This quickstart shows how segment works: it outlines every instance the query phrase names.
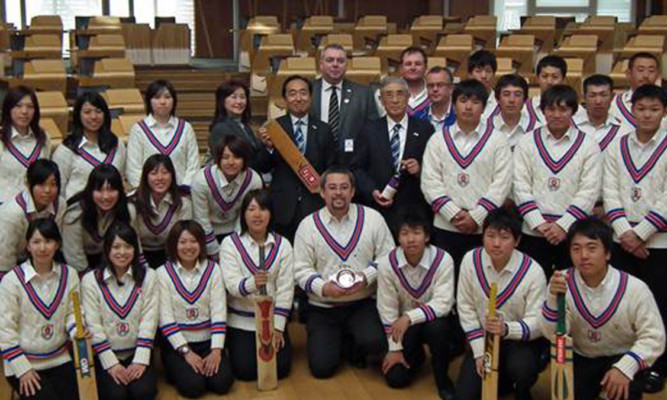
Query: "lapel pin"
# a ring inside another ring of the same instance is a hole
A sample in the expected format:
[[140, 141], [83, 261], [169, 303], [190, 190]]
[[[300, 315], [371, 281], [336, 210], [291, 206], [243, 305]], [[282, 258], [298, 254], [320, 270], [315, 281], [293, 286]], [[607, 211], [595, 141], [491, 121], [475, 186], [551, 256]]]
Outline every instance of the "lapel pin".
[[418, 137], [419, 135], [419, 133], [415, 132], [413, 132], [413, 136], [414, 136]]
[[344, 101], [344, 103], [349, 103], [350, 101], [350, 99], [349, 98], [345, 98]]

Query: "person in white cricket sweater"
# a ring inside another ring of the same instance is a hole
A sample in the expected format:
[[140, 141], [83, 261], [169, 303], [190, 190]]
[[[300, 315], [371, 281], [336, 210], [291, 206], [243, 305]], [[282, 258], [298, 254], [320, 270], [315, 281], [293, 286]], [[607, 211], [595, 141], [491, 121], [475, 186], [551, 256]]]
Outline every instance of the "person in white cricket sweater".
[[107, 103], [99, 93], [89, 92], [81, 95], [77, 98], [73, 111], [73, 126], [72, 130], [55, 150], [52, 157], [53, 161], [58, 164], [62, 177], [63, 197], [69, 199], [83, 189], [93, 168], [101, 164], [113, 164], [122, 174], [125, 170], [126, 152], [124, 143], [111, 130], [111, 114]]
[[406, 208], [401, 214], [399, 223], [396, 229], [400, 246], [378, 260], [378, 279], [377, 308], [386, 333], [389, 351], [382, 362], [382, 371], [389, 386], [395, 388], [407, 387], [425, 360], [424, 344], [428, 345], [437, 389], [441, 399], [455, 399], [454, 385], [448, 375], [449, 358], [448, 349], [448, 340], [450, 332], [450, 321], [446, 318], [450, 313], [454, 304], [454, 267], [452, 258], [443, 250], [429, 244], [430, 217], [420, 209]]
[[164, 80], [156, 80], [147, 87], [144, 98], [145, 102], [147, 117], [132, 126], [127, 145], [126, 175], [129, 185], [133, 188], [139, 185], [142, 168], [147, 158], [156, 153], [167, 155], [171, 158], [176, 170], [179, 185], [190, 185], [192, 177], [200, 168], [198, 144], [194, 131], [190, 123], [181, 118], [176, 117], [177, 93], [171, 82]]
[[[394, 247], [392, 235], [380, 213], [370, 208], [351, 203], [355, 190], [354, 175], [346, 168], [332, 167], [321, 176], [321, 195], [327, 206], [307, 216], [300, 224], [295, 235], [294, 258], [295, 281], [308, 295], [307, 317], [306, 326], [308, 332], [307, 351], [309, 369], [314, 377], [321, 379], [331, 377], [340, 365], [342, 349], [350, 350], [352, 365], [365, 366], [366, 355], [382, 355], [386, 350], [386, 339], [378, 314], [374, 298], [377, 273], [375, 260], [391, 251]], [[341, 279], [337, 279], [341, 270], [345, 270]]]
[[519, 248], [539, 263], [545, 271], [547, 278], [551, 276], [553, 267], [560, 269], [569, 267], [570, 263], [565, 240], [567, 230], [574, 221], [585, 218], [591, 211], [600, 194], [602, 171], [600, 149], [595, 139], [576, 129], [572, 124], [572, 117], [578, 109], [577, 94], [570, 86], [558, 85], [547, 90], [541, 98], [540, 106], [546, 118], [546, 125], [537, 129], [520, 140], [514, 151], [514, 179], [513, 184], [514, 198], [524, 219], [523, 230], [524, 234]]
[[528, 96], [528, 85], [525, 79], [519, 75], [511, 74], [500, 76], [494, 88], [493, 94], [497, 102], [497, 106], [493, 113], [488, 117], [488, 121], [494, 126], [494, 129], [505, 135], [512, 151], [520, 139], [526, 134], [541, 124], [533, 112], [531, 108], [525, 106]]
[[165, 245], [169, 231], [178, 220], [192, 219], [193, 215], [192, 203], [190, 197], [190, 192], [186, 187], [177, 185], [176, 171], [170, 158], [161, 154], [154, 154], [147, 159], [144, 165], [140, 182], [135, 193], [130, 198], [137, 211], [136, 226], [145, 259], [151, 268], [156, 269], [166, 262], [166, 250]]
[[665, 349], [665, 331], [654, 297], [644, 282], [609, 265], [613, 243], [613, 230], [607, 223], [594, 217], [574, 222], [568, 233], [568, 242], [574, 268], [554, 274], [550, 282], [540, 321], [540, 325], [545, 337], [552, 338], [556, 332], [557, 318], [557, 296], [564, 293], [566, 305], [566, 325], [574, 346], [574, 400], [595, 400], [604, 391], [607, 399], [637, 400], [642, 398], [642, 374]]
[[29, 259], [16, 267], [0, 282], [0, 352], [3, 357], [5, 374], [10, 385], [20, 396], [21, 400], [35, 399], [62, 400], [78, 399], [76, 374], [68, 349], [69, 340], [75, 334], [75, 318], [69, 295], [72, 290], [79, 290], [79, 280], [76, 271], [58, 260], [57, 253], [62, 241], [57, 225], [52, 218], [37, 218], [30, 223], [26, 236]]
[[103, 400], [153, 400], [157, 394], [157, 375], [155, 369], [151, 364], [151, 357], [158, 318], [158, 294], [156, 272], [139, 262], [140, 249], [137, 234], [131, 226], [123, 223], [116, 223], [107, 230], [104, 239], [104, 259], [97, 269], [86, 274], [82, 280], [82, 302], [87, 326], [93, 337], [92, 346], [95, 353], [97, 384], [99, 398]]
[[226, 394], [232, 386], [234, 379], [228, 355], [225, 350], [227, 303], [221, 267], [214, 261], [207, 259], [205, 249], [205, 236], [203, 228], [193, 220], [183, 220], [176, 223], [170, 232], [167, 241], [168, 262], [157, 270], [160, 302], [159, 313], [159, 328], [165, 340], [161, 344], [161, 353], [167, 379], [174, 384], [180, 395], [189, 398], [203, 397], [208, 390], [218, 395]]
[[8, 90], [3, 100], [0, 124], [0, 204], [12, 199], [23, 187], [27, 167], [36, 160], [42, 158], [51, 158], [51, 141], [48, 133], [40, 127], [40, 107], [34, 90], [24, 86], [19, 86]]
[[626, 71], [626, 76], [630, 88], [626, 91], [615, 96], [610, 107], [610, 113], [620, 120], [624, 124], [628, 125], [632, 128], [636, 128], [636, 119], [632, 109], [632, 96], [635, 90], [641, 86], [647, 84], [656, 84], [661, 75], [660, 63], [658, 59], [654, 54], [647, 52], [637, 52], [628, 61], [628, 68]]
[[[655, 297], [664, 322], [667, 322], [667, 292], [664, 287], [667, 277], [667, 270], [664, 265], [667, 258], [667, 195], [664, 188], [667, 181], [667, 159], [664, 154], [667, 149], [667, 131], [660, 127], [661, 121], [667, 113], [667, 95], [663, 89], [654, 85], [644, 85], [635, 90], [632, 97], [633, 109], [637, 124], [636, 130], [614, 141], [606, 150], [605, 171], [604, 200], [606, 212], [615, 232], [615, 239], [618, 243], [613, 252], [613, 264], [622, 270], [632, 274], [646, 282]], [[660, 391], [667, 373], [667, 356], [663, 355], [655, 362], [652, 373], [647, 379], [647, 391], [652, 392]]]
[[[546, 281], [543, 270], [537, 262], [516, 249], [521, 237], [521, 220], [514, 211], [501, 208], [489, 213], [484, 223], [483, 246], [473, 250], [466, 255], [461, 266], [457, 296], [457, 310], [470, 347], [466, 354], [457, 385], [457, 400], [474, 400], [480, 398], [482, 391], [482, 379], [484, 372], [484, 342], [486, 331], [501, 336], [499, 368], [500, 394], [514, 393], [516, 400], [531, 400], [530, 390], [537, 380], [540, 370], [540, 354], [547, 349], [539, 325], [540, 308], [545, 295]], [[496, 317], [488, 318], [490, 287], [492, 283], [497, 283]]]
[[[273, 221], [270, 195], [267, 190], [257, 189], [249, 192], [244, 199], [241, 208], [241, 233], [234, 233], [223, 240], [221, 247], [220, 254], [224, 282], [228, 292], [228, 325], [227, 340], [232, 368], [236, 378], [245, 381], [257, 380], [257, 358], [249, 356], [256, 352], [256, 330], [254, 310], [254, 295], [258, 293], [261, 286], [266, 286], [267, 294], [274, 299], [274, 336], [277, 353], [277, 375], [279, 379], [287, 377], [291, 369], [292, 357], [292, 348], [287, 329], [287, 324], [294, 293], [293, 250], [288, 240], [269, 230]], [[260, 245], [264, 247], [264, 269], [260, 269]]]
[[547, 90], [556, 85], [566, 84], [565, 80], [567, 73], [567, 63], [561, 56], [549, 54], [541, 59], [536, 66], [536, 79], [540, 89], [540, 95], [528, 99], [525, 105], [526, 110], [532, 115], [536, 116], [538, 121], [542, 125], [546, 124], [545, 117], [540, 107], [541, 101], [541, 97]]
[[217, 259], [220, 249], [220, 244], [227, 235], [239, 230], [241, 202], [248, 191], [264, 187], [261, 175], [249, 167], [251, 159], [251, 149], [247, 141], [236, 135], [225, 135], [217, 144], [213, 152], [214, 164], [207, 165], [196, 173], [192, 180], [192, 199], [194, 220], [201, 224], [206, 233], [207, 253], [210, 258]]
[[480, 119], [488, 96], [486, 88], [478, 81], [470, 79], [459, 83], [454, 90], [452, 97], [457, 115], [457, 122], [444, 130], [442, 135], [433, 135], [429, 140], [423, 158], [421, 181], [422, 192], [435, 213], [432, 243], [437, 246], [446, 249], [453, 258], [457, 269], [465, 253], [481, 244], [481, 226], [488, 212], [502, 205], [508, 196], [510, 189], [512, 173], [511, 165], [512, 161], [511, 152], [505, 136], [495, 133], [492, 125]]
[[497, 60], [494, 54], [487, 50], [482, 49], [477, 51], [470, 55], [467, 66], [469, 78], [474, 79], [482, 83], [485, 87], [488, 94], [488, 98], [481, 119], [486, 120], [494, 113], [498, 110], [498, 106], [497, 99], [494, 95], [494, 88], [495, 76], [497, 69]]
[[61, 184], [58, 166], [53, 161], [46, 159], [39, 159], [28, 167], [26, 177], [26, 188], [9, 201], [0, 206], [0, 258], [0, 279], [14, 267], [27, 259], [25, 234], [30, 222], [37, 218], [50, 217], [55, 219], [57, 226], [61, 226], [66, 205], [63, 198], [59, 197]]

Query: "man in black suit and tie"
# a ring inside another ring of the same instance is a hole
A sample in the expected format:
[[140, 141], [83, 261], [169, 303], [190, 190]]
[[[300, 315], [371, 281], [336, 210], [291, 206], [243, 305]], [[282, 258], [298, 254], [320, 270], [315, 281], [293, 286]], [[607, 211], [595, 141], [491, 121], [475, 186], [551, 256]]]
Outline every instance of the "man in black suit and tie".
[[[369, 122], [357, 138], [357, 147], [351, 166], [357, 180], [357, 189], [362, 202], [380, 211], [386, 219], [390, 228], [394, 231], [397, 223], [397, 211], [404, 207], [421, 207], [430, 215], [430, 208], [426, 202], [420, 189], [420, 176], [422, 159], [426, 145], [434, 130], [433, 126], [428, 122], [409, 116], [407, 112], [410, 93], [407, 82], [402, 78], [394, 77], [386, 77], [380, 84], [380, 99], [387, 113], [385, 117]], [[382, 194], [391, 178], [398, 176], [397, 190], [392, 197]]]
[[[296, 75], [287, 78], [282, 89], [282, 95], [287, 105], [287, 114], [277, 119], [277, 121], [294, 142], [298, 148], [313, 167], [320, 174], [336, 162], [337, 156], [332, 135], [327, 124], [308, 114], [311, 104], [312, 87], [310, 82], [303, 77]], [[323, 200], [319, 195], [310, 193], [278, 152], [274, 150], [271, 140], [265, 128], [261, 128], [259, 133], [268, 153], [271, 161], [261, 172], [272, 172], [272, 180], [270, 190], [276, 231], [293, 242], [296, 229], [303, 218], [323, 206]]]
[[329, 44], [322, 49], [319, 65], [322, 77], [313, 82], [313, 101], [311, 107], [311, 114], [329, 125], [340, 156], [340, 163], [346, 166], [350, 163], [356, 145], [355, 141], [364, 124], [379, 117], [372, 91], [368, 87], [346, 80], [345, 76], [347, 69], [347, 55], [344, 48], [339, 44]]

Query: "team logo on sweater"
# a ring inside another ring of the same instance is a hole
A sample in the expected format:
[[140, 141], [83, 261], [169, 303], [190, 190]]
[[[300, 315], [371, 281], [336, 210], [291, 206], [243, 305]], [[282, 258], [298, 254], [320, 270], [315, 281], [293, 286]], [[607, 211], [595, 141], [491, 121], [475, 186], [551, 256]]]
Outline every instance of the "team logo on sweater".
[[470, 180], [469, 175], [463, 172], [462, 172], [458, 174], [457, 179], [458, 184], [462, 187], [466, 187], [469, 184]]
[[560, 187], [560, 179], [555, 177], [550, 177], [548, 183], [548, 187], [550, 191], [558, 191]]
[[117, 333], [120, 337], [124, 337], [128, 335], [129, 331], [130, 331], [129, 324], [124, 322], [120, 322], [116, 325], [116, 329]]
[[601, 341], [601, 332], [600, 332], [596, 330], [588, 330], [587, 335], [588, 338], [590, 342], [595, 343], [597, 343]]
[[631, 197], [632, 201], [635, 202], [639, 201], [641, 199], [642, 193], [641, 188], [637, 187], [633, 187], [635, 188], [632, 188]]
[[49, 340], [53, 337], [54, 331], [54, 325], [52, 324], [47, 324], [42, 327], [41, 331], [41, 335], [44, 340]]
[[195, 320], [197, 319], [199, 315], [198, 312], [198, 308], [189, 308], [187, 309], [186, 310], [186, 316], [188, 320]]

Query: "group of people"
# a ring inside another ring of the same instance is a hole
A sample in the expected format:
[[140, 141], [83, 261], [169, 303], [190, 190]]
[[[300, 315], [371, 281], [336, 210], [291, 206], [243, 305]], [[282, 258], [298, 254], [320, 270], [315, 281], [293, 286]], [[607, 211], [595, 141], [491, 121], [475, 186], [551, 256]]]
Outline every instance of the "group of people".
[[[495, 55], [481, 49], [469, 57], [468, 78], [454, 85], [452, 71], [438, 66], [426, 71], [427, 56], [421, 48], [409, 47], [401, 55], [400, 77], [385, 77], [376, 90], [346, 80], [347, 54], [341, 46], [330, 43], [320, 54], [321, 78], [312, 82], [295, 74], [281, 87], [287, 114], [276, 120], [320, 176], [320, 193], [311, 193], [276, 149], [266, 128], [252, 129], [248, 86], [234, 79], [224, 83], [216, 91], [216, 109], [204, 162], [200, 161], [195, 133], [188, 122], [176, 116], [177, 92], [168, 81], [154, 81], [145, 92], [147, 117], [132, 127], [127, 146], [112, 133], [110, 110], [100, 94], [84, 94], [75, 101], [72, 130], [55, 150], [39, 124], [39, 106], [34, 91], [25, 87], [10, 89], [3, 103], [0, 137], [0, 343], [6, 378], [23, 399], [73, 399], [78, 390], [67, 342], [74, 333], [74, 312], [68, 293], [81, 291], [86, 333], [92, 338], [99, 392], [101, 399], [154, 399], [158, 383], [151, 355], [157, 344], [168, 381], [186, 398], [200, 397], [206, 392], [227, 393], [235, 380], [257, 379], [253, 296], [263, 288], [275, 299], [274, 318], [278, 378], [290, 375], [292, 350], [287, 324], [296, 299], [306, 324], [308, 366], [314, 378], [333, 377], [344, 359], [357, 368], [377, 364], [390, 387], [407, 387], [426, 356], [423, 346], [428, 345], [438, 395], [444, 399], [479, 399], [484, 368], [484, 337], [487, 332], [500, 336], [500, 390], [525, 400], [547, 362], [548, 340], [555, 330], [557, 294], [566, 294], [568, 328], [574, 343], [575, 399], [592, 400], [603, 390], [609, 399], [641, 399], [643, 391], [660, 392], [667, 369], [664, 352], [667, 293], [660, 288], [667, 275], [660, 262], [667, 257], [667, 162], [662, 156], [667, 148], [667, 92], [654, 84], [660, 77], [659, 61], [649, 53], [636, 53], [628, 62], [630, 91], [614, 96], [611, 78], [593, 74], [583, 82], [585, 108], [580, 107], [576, 91], [566, 84], [567, 64], [559, 56], [547, 55], [535, 67], [541, 95], [529, 99], [527, 81], [519, 75], [496, 76]], [[467, 348], [456, 386], [448, 374], [449, 362], [466, 342]], [[497, 285], [497, 317], [487, 317], [490, 286]]]

